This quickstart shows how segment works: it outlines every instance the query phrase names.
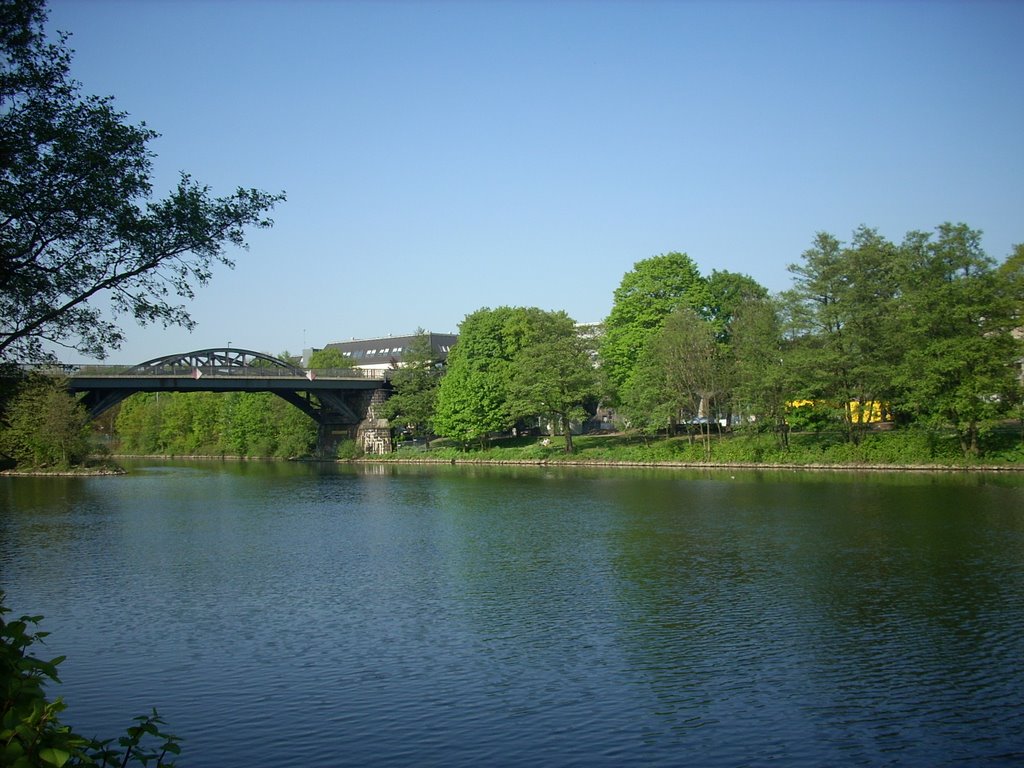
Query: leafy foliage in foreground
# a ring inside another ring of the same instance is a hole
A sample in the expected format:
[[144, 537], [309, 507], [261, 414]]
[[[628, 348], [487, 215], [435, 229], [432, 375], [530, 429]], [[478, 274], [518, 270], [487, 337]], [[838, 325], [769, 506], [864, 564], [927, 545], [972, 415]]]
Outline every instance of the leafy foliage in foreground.
[[60, 768], [64, 767], [150, 765], [169, 768], [175, 764], [166, 760], [168, 755], [175, 756], [180, 753], [179, 739], [163, 731], [164, 722], [155, 709], [151, 714], [138, 717], [119, 739], [100, 740], [83, 737], [61, 722], [59, 716], [66, 706], [61, 697], [49, 702], [43, 689], [46, 683], [61, 683], [56, 670], [65, 657], [44, 660], [31, 655], [30, 646], [41, 643], [48, 633], [36, 630], [42, 616], [23, 616], [9, 622], [4, 615], [10, 612], [4, 604], [4, 594], [0, 591], [0, 764], [14, 768]]

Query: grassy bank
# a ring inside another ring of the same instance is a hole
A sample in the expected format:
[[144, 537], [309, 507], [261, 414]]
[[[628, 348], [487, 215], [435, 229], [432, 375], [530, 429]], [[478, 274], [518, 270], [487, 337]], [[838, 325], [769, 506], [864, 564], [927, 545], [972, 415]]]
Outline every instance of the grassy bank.
[[955, 435], [922, 430], [901, 430], [866, 434], [857, 445], [849, 443], [838, 433], [791, 434], [788, 449], [782, 447], [771, 434], [730, 434], [711, 437], [710, 461], [706, 458], [704, 446], [699, 439], [684, 436], [647, 438], [634, 434], [583, 435], [574, 438], [575, 453], [565, 454], [563, 437], [549, 438], [546, 446], [542, 437], [494, 439], [487, 448], [461, 447], [436, 440], [428, 451], [423, 446], [401, 447], [393, 454], [373, 459], [407, 461], [567, 462], [588, 463], [727, 465], [806, 466], [1006, 468], [1024, 470], [1024, 444], [1019, 430], [1007, 429], [990, 434], [986, 439], [981, 457], [974, 459], [964, 457]]
[[39, 467], [27, 465], [12, 465], [0, 469], [0, 475], [7, 476], [21, 476], [25, 477], [52, 476], [68, 477], [85, 476], [120, 475], [125, 473], [124, 469], [108, 458], [89, 459], [81, 465], [57, 467], [53, 466], [47, 466]]

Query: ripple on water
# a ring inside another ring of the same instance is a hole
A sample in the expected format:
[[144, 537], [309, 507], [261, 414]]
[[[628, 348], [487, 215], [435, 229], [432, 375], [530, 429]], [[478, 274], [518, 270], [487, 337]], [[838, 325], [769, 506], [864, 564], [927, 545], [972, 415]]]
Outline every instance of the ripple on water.
[[46, 615], [52, 652], [70, 654], [63, 674], [70, 715], [99, 733], [156, 704], [186, 742], [187, 765], [763, 765], [891, 765], [1013, 763], [1024, 727], [1024, 624], [1021, 520], [1005, 511], [1024, 499], [1013, 484], [985, 490], [928, 484], [834, 486], [818, 481], [732, 481], [625, 474], [593, 480], [461, 474], [364, 477], [354, 473], [170, 468], [102, 487], [82, 483], [69, 495], [39, 496], [1, 508], [0, 561], [8, 593]]

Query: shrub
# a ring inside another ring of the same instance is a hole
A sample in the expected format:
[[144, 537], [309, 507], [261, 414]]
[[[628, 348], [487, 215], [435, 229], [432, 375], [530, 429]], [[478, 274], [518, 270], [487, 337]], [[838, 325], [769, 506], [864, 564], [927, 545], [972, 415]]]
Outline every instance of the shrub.
[[339, 442], [336, 453], [336, 458], [340, 460], [351, 460], [359, 458], [363, 455], [363, 451], [357, 442], [352, 439], [347, 439]]
[[102, 741], [82, 737], [60, 722], [59, 716], [66, 706], [60, 697], [50, 702], [43, 691], [46, 681], [59, 684], [57, 669], [64, 656], [45, 661], [29, 654], [29, 647], [41, 643], [48, 633], [35, 630], [42, 616], [23, 616], [13, 621], [6, 621], [4, 615], [10, 611], [3, 605], [4, 594], [0, 591], [0, 764], [14, 768], [101, 766], [149, 765], [152, 760], [158, 768], [170, 768], [174, 762], [165, 762], [165, 756], [180, 754], [179, 738], [161, 731], [164, 723], [155, 709], [151, 714], [135, 718], [135, 722], [113, 747], [113, 739]]

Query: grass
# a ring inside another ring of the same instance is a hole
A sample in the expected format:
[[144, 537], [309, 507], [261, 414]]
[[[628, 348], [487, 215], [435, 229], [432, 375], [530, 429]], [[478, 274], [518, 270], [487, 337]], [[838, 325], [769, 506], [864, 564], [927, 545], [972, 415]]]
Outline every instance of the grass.
[[593, 434], [574, 437], [575, 452], [571, 455], [564, 453], [564, 438], [550, 437], [546, 446], [538, 437], [501, 438], [492, 440], [487, 448], [457, 446], [443, 440], [435, 440], [430, 449], [402, 447], [382, 460], [515, 463], [520, 462], [574, 463], [787, 465], [866, 466], [1003, 467], [1024, 469], [1024, 441], [1018, 428], [1009, 428], [990, 433], [983, 446], [983, 455], [977, 459], [968, 459], [962, 454], [955, 434], [913, 428], [866, 434], [858, 444], [850, 444], [841, 433], [797, 433], [791, 435], [788, 449], [783, 449], [773, 435], [754, 433], [712, 435], [710, 461], [705, 460], [704, 447], [698, 438], [690, 439], [686, 436], [646, 438], [634, 433]]

